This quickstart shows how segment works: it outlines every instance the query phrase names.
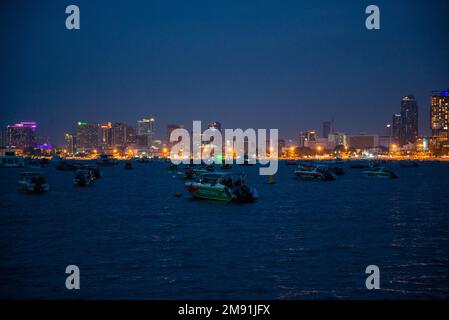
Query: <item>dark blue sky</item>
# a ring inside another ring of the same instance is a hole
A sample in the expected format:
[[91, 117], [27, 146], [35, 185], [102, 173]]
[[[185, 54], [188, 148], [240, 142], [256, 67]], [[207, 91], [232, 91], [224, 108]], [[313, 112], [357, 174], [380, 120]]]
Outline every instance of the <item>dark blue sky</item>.
[[[1, 68], [0, 81], [0, 123], [2, 127], [22, 119], [38, 120], [40, 134], [51, 136], [53, 142], [61, 143], [64, 132], [74, 130], [75, 121], [125, 121], [133, 124], [139, 118], [153, 114], [157, 120], [158, 136], [164, 137], [167, 123], [183, 123], [190, 126], [192, 120], [221, 121], [227, 128], [279, 128], [281, 137], [296, 137], [298, 131], [313, 128], [321, 129], [321, 122], [334, 117], [336, 129], [348, 132], [384, 132], [383, 126], [399, 108], [402, 95], [415, 94], [420, 108], [420, 126], [428, 127], [429, 95], [432, 90], [448, 88], [449, 84], [449, 6], [447, 0], [331, 1], [233, 1], [229, 0], [187, 1], [8, 1], [0, 3]], [[368, 4], [377, 4], [381, 11], [381, 31], [369, 31], [364, 28], [365, 9]], [[77, 3], [81, 12], [81, 30], [71, 31], [65, 29], [65, 6]]]

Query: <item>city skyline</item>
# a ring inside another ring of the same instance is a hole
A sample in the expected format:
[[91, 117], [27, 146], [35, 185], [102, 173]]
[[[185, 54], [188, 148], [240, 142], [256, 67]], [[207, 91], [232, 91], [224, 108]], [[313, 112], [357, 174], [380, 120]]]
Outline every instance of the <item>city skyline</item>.
[[[440, 126], [446, 126], [440, 128], [439, 132], [447, 131], [447, 108], [437, 105], [443, 101], [447, 103], [449, 88], [444, 90], [432, 90], [429, 100], [429, 106], [422, 108], [418, 106], [414, 95], [407, 95], [403, 96], [397, 109], [399, 113], [393, 113], [391, 121], [386, 118], [382, 129], [387, 131], [371, 132], [364, 130], [357, 132], [349, 130], [342, 130], [335, 125], [334, 120], [323, 120], [321, 131], [316, 129], [321, 126], [310, 126], [306, 129], [302, 128], [298, 129], [295, 136], [291, 137], [279, 136], [283, 140], [297, 141], [299, 146], [302, 146], [301, 138], [304, 133], [313, 132], [314, 137], [327, 139], [330, 134], [334, 133], [352, 135], [365, 134], [383, 136], [389, 136], [401, 145], [414, 142], [420, 137], [435, 135], [435, 123], [434, 114], [438, 110], [437, 114]], [[161, 126], [153, 115], [134, 120], [133, 124], [121, 121], [106, 121], [102, 122], [96, 121], [76, 121], [70, 130], [65, 130], [63, 137], [64, 142], [57, 146], [67, 146], [67, 135], [76, 135], [80, 125], [95, 125], [98, 137], [95, 148], [103, 146], [123, 146], [132, 144], [142, 147], [151, 147], [153, 140], [161, 140], [166, 143], [169, 139], [170, 131], [177, 128], [190, 128], [185, 122], [175, 124], [171, 122]], [[205, 128], [222, 128], [222, 123], [214, 120], [206, 123]], [[421, 127], [419, 123], [422, 116], [426, 112], [431, 115], [428, 124]], [[25, 123], [33, 123], [35, 132], [37, 121], [22, 121], [14, 125], [8, 124], [7, 129]], [[54, 145], [55, 138], [46, 136], [45, 139], [51, 141]], [[165, 134], [156, 134], [158, 126], [160, 132], [166, 129]], [[5, 132], [7, 140], [9, 134]], [[119, 143], [116, 139], [124, 141]], [[225, 125], [223, 128], [231, 128]]]
[[[449, 59], [449, 44], [441, 39], [448, 29], [445, 14], [448, 4], [440, 1], [421, 2], [417, 1], [377, 2], [382, 10], [382, 28], [374, 33], [364, 29], [364, 4], [326, 2], [322, 3], [270, 2], [257, 4], [239, 3], [213, 6], [204, 2], [196, 9], [180, 2], [175, 6], [159, 3], [136, 2], [133, 6], [111, 5], [106, 13], [95, 3], [79, 1], [78, 5], [83, 8], [83, 28], [71, 33], [63, 28], [64, 6], [45, 1], [29, 11], [11, 2], [2, 12], [2, 22], [9, 26], [0, 30], [1, 39], [8, 44], [1, 61], [3, 72], [0, 79], [2, 109], [0, 119], [1, 128], [20, 119], [32, 119], [39, 123], [43, 135], [53, 137], [55, 144], [62, 144], [64, 132], [77, 120], [105, 122], [116, 121], [130, 123], [149, 114], [157, 115], [159, 125], [156, 135], [163, 138], [165, 126], [170, 123], [184, 123], [190, 120], [210, 121], [218, 119], [229, 127], [280, 128], [282, 137], [295, 137], [298, 130], [320, 128], [324, 116], [335, 119], [336, 131], [381, 133], [402, 96], [413, 94], [422, 109], [427, 110], [430, 91], [448, 86], [449, 65], [438, 63]], [[420, 132], [428, 133], [429, 112], [420, 112]], [[409, 23], [422, 16], [427, 17], [419, 24]], [[111, 25], [107, 21], [118, 19], [119, 23]], [[328, 20], [327, 25], [318, 24], [319, 20]], [[127, 39], [125, 47], [118, 39]]]

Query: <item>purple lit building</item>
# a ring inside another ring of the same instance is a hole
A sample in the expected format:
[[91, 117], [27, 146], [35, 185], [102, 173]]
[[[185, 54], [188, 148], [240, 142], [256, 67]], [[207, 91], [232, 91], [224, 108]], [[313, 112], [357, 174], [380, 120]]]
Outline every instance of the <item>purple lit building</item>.
[[34, 147], [36, 143], [36, 129], [37, 127], [36, 122], [28, 121], [21, 121], [20, 123], [12, 125], [7, 125], [7, 144], [9, 147], [13, 147], [17, 149], [24, 149]]

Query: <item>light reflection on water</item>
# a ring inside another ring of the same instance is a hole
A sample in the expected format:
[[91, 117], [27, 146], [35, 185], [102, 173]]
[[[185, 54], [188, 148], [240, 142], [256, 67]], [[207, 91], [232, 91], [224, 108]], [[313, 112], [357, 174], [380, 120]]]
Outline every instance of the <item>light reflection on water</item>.
[[[94, 187], [74, 188], [71, 183], [73, 172], [61, 172], [46, 168], [52, 189], [49, 194], [38, 196], [19, 194], [15, 186], [20, 169], [2, 169], [0, 185], [1, 208], [0, 239], [0, 297], [41, 298], [73, 297], [80, 298], [200, 299], [227, 298], [255, 299], [380, 298], [449, 298], [449, 223], [447, 205], [449, 185], [449, 163], [427, 163], [418, 168], [402, 168], [394, 165], [401, 178], [394, 180], [374, 180], [362, 178], [360, 171], [347, 169], [347, 174], [332, 182], [312, 183], [293, 180], [292, 168], [281, 163], [275, 185], [264, 184], [268, 178], [257, 176], [257, 167], [245, 167], [250, 183], [259, 190], [260, 200], [255, 204], [241, 205], [191, 199], [183, 189], [183, 183], [165, 171], [165, 163], [136, 164], [133, 170], [123, 170], [123, 163], [114, 168], [103, 168], [104, 176]], [[69, 264], [77, 264], [81, 270], [81, 290], [72, 293], [65, 289], [65, 267]], [[381, 271], [381, 291], [368, 291], [364, 286], [366, 265], [377, 264]], [[184, 195], [179, 198], [172, 196], [180, 190]]]

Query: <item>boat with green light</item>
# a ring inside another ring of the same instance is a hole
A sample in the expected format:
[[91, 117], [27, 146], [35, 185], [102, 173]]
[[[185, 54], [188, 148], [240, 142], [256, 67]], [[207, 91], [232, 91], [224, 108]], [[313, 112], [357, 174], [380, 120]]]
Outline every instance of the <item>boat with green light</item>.
[[256, 201], [258, 198], [258, 194], [256, 189], [248, 187], [246, 183], [247, 176], [229, 173], [216, 172], [200, 174], [195, 181], [186, 182], [185, 187], [193, 197], [212, 200], [228, 202], [249, 203]]

